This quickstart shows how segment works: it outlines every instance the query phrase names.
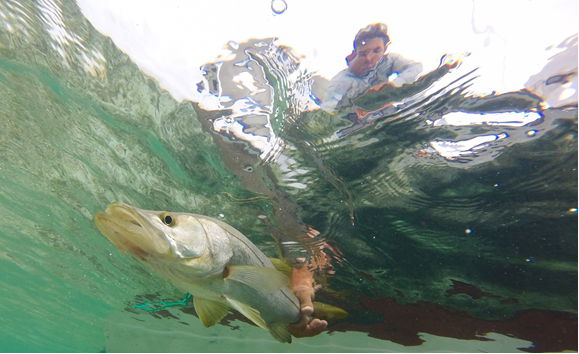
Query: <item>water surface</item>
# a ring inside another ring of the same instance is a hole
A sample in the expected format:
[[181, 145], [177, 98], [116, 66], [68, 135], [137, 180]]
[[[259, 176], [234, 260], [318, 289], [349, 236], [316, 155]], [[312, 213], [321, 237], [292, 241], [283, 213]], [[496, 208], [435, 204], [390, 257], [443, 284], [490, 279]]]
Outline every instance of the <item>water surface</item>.
[[[356, 123], [320, 110], [317, 105], [328, 79], [305, 69], [301, 58], [269, 36], [225, 43], [231, 56], [205, 63], [198, 81], [192, 82], [199, 99], [178, 101], [89, 23], [73, 1], [0, 1], [0, 211], [1, 310], [0, 339], [2, 351], [227, 351], [243, 340], [248, 351], [516, 351], [577, 351], [577, 34], [554, 40], [549, 61], [516, 90], [492, 94], [471, 90], [484, 69], [466, 57], [457, 69], [441, 69], [440, 77], [398, 98], [395, 109], [375, 111]], [[329, 334], [294, 341], [293, 347], [270, 342], [269, 335], [231, 314], [213, 329], [202, 329], [189, 304], [151, 313], [132, 307], [145, 302], [180, 301], [186, 296], [116, 249], [96, 228], [91, 217], [115, 200], [147, 209], [192, 212], [218, 218], [239, 229], [270, 257], [282, 253], [296, 263], [309, 262], [316, 269], [317, 299], [346, 309], [351, 316], [329, 324]], [[369, 111], [381, 106], [381, 97], [365, 97]], [[159, 343], [174, 343], [155, 348], [150, 338]]]

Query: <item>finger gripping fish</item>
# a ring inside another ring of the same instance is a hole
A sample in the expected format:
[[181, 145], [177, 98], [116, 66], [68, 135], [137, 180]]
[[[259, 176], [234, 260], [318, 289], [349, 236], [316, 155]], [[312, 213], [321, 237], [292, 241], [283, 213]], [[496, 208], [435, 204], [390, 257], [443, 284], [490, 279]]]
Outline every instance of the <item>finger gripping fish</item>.
[[186, 213], [173, 213], [138, 209], [122, 203], [113, 203], [103, 212], [96, 213], [94, 220], [100, 231], [123, 253], [129, 253], [167, 281], [193, 296], [193, 303], [200, 320], [205, 327], [209, 327], [220, 321], [232, 307], [260, 327], [267, 330], [279, 341], [291, 343], [291, 337], [287, 326], [300, 320], [300, 302], [288, 288], [289, 278], [275, 268], [271, 261], [248, 239], [238, 231], [224, 222], [205, 216]]

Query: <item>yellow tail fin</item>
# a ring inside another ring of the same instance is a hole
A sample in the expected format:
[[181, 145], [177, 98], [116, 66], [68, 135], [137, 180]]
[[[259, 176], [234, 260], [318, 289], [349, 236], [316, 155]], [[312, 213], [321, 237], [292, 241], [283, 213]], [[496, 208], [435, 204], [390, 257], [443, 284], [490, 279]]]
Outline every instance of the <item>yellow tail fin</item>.
[[318, 302], [313, 302], [315, 311], [314, 312], [314, 317], [324, 320], [328, 320], [341, 319], [347, 317], [348, 313], [344, 310], [340, 308], [330, 305]]

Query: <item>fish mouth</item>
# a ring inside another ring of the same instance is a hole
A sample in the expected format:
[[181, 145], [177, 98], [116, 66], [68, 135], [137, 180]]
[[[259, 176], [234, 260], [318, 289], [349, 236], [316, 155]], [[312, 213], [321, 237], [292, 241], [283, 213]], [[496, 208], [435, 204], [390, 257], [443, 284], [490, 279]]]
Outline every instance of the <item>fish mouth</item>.
[[143, 261], [150, 255], [157, 255], [166, 253], [170, 249], [170, 245], [161, 231], [154, 227], [146, 214], [142, 214], [139, 210], [123, 203], [113, 203], [106, 208], [105, 212], [99, 212], [95, 214], [94, 220], [97, 227], [119, 250], [123, 254], [127, 252], [137, 258]]

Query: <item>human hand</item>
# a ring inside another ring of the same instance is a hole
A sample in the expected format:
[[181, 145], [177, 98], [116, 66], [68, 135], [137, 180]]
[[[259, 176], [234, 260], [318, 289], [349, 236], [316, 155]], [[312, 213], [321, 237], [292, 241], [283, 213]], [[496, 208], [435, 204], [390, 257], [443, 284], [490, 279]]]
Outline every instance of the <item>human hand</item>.
[[375, 112], [379, 110], [383, 109], [387, 107], [393, 106], [393, 102], [388, 102], [386, 103], [378, 109], [373, 111], [364, 110], [362, 109], [356, 108], [355, 111], [358, 117], [358, 120], [360, 120], [364, 118], [370, 113]]
[[306, 337], [311, 337], [320, 334], [328, 325], [327, 321], [314, 318], [313, 320], [311, 317], [314, 311], [313, 300], [315, 296], [315, 291], [313, 285], [313, 275], [305, 264], [299, 269], [294, 268], [290, 285], [292, 290], [300, 302], [301, 312], [301, 317], [298, 323], [292, 324], [289, 325], [289, 330], [292, 335], [297, 338]]
[[356, 75], [362, 77], [366, 75], [372, 67], [370, 65], [367, 60], [366, 60], [362, 57], [358, 56], [354, 53], [347, 57], [347, 59], [348, 67], [351, 72]]
[[441, 59], [441, 66], [445, 65], [449, 67], [449, 69], [453, 69], [458, 67], [466, 57], [467, 57], [471, 54], [468, 52], [464, 52], [462, 53], [458, 53], [448, 54], [444, 55]]
[[374, 91], [380, 91], [383, 87], [387, 85], [395, 87], [391, 82], [384, 82], [375, 86], [373, 86], [367, 89], [365, 92], [366, 93]]
[[350, 62], [352, 62], [356, 56], [356, 53], [354, 49], [352, 52], [352, 53], [347, 56], [346, 57], [345, 59], [348, 66], [350, 65]]

